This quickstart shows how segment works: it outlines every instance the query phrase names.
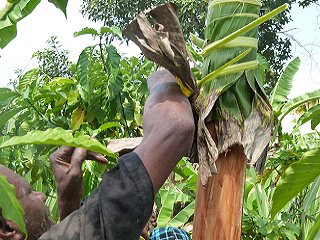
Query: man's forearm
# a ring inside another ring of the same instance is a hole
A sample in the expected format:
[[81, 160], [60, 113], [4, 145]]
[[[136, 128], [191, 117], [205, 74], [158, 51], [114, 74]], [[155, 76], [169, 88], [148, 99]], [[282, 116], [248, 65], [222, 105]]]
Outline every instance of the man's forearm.
[[60, 221], [61, 221], [64, 219], [74, 211], [78, 209], [79, 209], [80, 205], [80, 198], [78, 199], [72, 199], [66, 200], [61, 199], [58, 195], [58, 205], [59, 209]]
[[160, 71], [154, 75], [148, 80], [148, 84], [150, 91], [150, 95], [146, 103], [143, 119], [144, 137], [142, 142], [135, 151], [141, 159], [145, 166], [149, 174], [153, 184], [156, 193], [182, 156], [187, 155], [190, 150], [192, 144], [194, 133], [194, 121], [191, 106], [188, 99], [182, 94], [180, 89], [176, 82], [175, 78], [167, 71]]

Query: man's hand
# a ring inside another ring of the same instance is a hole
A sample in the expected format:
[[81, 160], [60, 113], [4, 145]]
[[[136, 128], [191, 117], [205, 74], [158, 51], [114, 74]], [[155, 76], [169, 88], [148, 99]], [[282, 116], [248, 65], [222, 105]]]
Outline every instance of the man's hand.
[[61, 147], [50, 155], [50, 160], [54, 175], [56, 183], [58, 196], [58, 203], [61, 221], [80, 206], [80, 201], [84, 191], [83, 182], [82, 163], [86, 160], [93, 160], [103, 164], [107, 163], [107, 159], [100, 154], [92, 152], [86, 150], [81, 148]]
[[156, 212], [153, 212], [150, 218], [150, 220], [149, 220], [141, 234], [141, 237], [146, 240], [149, 240], [149, 235], [152, 233], [153, 229], [157, 227], [157, 217], [155, 213]]

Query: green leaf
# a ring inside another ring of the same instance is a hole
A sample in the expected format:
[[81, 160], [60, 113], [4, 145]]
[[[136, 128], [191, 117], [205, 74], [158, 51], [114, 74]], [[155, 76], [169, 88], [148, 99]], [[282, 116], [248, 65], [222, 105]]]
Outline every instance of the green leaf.
[[184, 208], [172, 219], [171, 219], [167, 225], [170, 226], [178, 228], [183, 226], [194, 213], [195, 203], [195, 201], [193, 201]]
[[295, 98], [291, 100], [283, 106], [282, 110], [281, 111], [281, 115], [279, 121], [281, 122], [284, 118], [286, 116], [293, 110], [298, 107], [310, 101], [320, 99], [320, 89], [314, 91], [306, 93]]
[[316, 128], [320, 123], [320, 111], [317, 111], [313, 113], [311, 121], [311, 129], [313, 130], [317, 129]]
[[2, 130], [2, 129], [9, 120], [24, 109], [26, 108], [24, 107], [18, 107], [20, 108], [16, 108], [1, 112], [0, 115], [0, 130]]
[[271, 97], [270, 102], [275, 111], [279, 111], [280, 109], [287, 100], [289, 94], [292, 88], [293, 79], [296, 73], [299, 69], [301, 61], [299, 58], [295, 58], [294, 60], [290, 62], [281, 75], [272, 93]]
[[108, 27], [103, 26], [103, 27], [100, 28], [100, 33], [101, 35], [106, 34], [110, 34], [110, 33], [117, 37], [122, 38], [122, 32], [119, 28], [114, 26]]
[[70, 129], [74, 131], [79, 129], [81, 125], [83, 122], [85, 114], [85, 110], [83, 108], [79, 107], [73, 111], [71, 119]]
[[164, 195], [162, 206], [159, 212], [158, 218], [157, 221], [159, 227], [163, 227], [167, 225], [167, 224], [170, 220], [173, 213], [173, 209], [175, 200], [176, 198], [176, 194], [174, 188], [171, 187], [169, 190], [165, 191], [165, 197]]
[[20, 95], [8, 88], [0, 88], [0, 106], [1, 104], [6, 105], [15, 98], [19, 96]]
[[79, 31], [74, 33], [74, 37], [82, 36], [83, 35], [87, 35], [98, 36], [98, 32], [94, 29], [92, 28], [87, 27], [83, 28], [83, 29]]
[[299, 146], [304, 149], [311, 149], [320, 148], [320, 133], [316, 132], [313, 132], [300, 136], [298, 143]]
[[280, 179], [273, 196], [272, 200], [272, 204], [271, 215], [273, 219], [277, 213], [293, 198], [298, 194], [306, 187], [316, 179], [320, 174], [320, 148], [318, 149], [309, 151], [304, 154], [301, 160], [290, 165], [286, 170]]
[[19, 78], [19, 91], [26, 91], [26, 90], [32, 83], [38, 79], [38, 69], [32, 69], [25, 73], [24, 75]]
[[23, 216], [24, 212], [22, 207], [20, 203], [17, 199], [16, 196], [16, 192], [14, 186], [9, 183], [8, 182], [5, 176], [0, 175], [0, 186], [1, 192], [0, 201], [0, 205], [2, 209], [2, 213], [4, 218], [8, 220], [10, 220], [16, 223], [24, 234], [27, 235], [27, 232]]
[[297, 122], [297, 126], [300, 126], [307, 122], [311, 120], [311, 121], [313, 120], [317, 121], [320, 113], [320, 105], [315, 105], [308, 110], [301, 116]]
[[117, 127], [121, 127], [121, 124], [116, 122], [108, 122], [110, 123], [106, 123], [102, 125], [97, 129], [93, 131], [93, 136], [97, 136], [100, 133], [110, 128]]
[[87, 78], [88, 67], [90, 63], [90, 60], [89, 60], [93, 50], [93, 47], [89, 47], [91, 46], [87, 47], [81, 52], [77, 64], [77, 75], [80, 81], [81, 86], [82, 85], [85, 85]]
[[308, 193], [305, 198], [303, 205], [303, 208], [306, 213], [312, 206], [313, 206], [315, 201], [317, 200], [317, 196], [318, 192], [320, 189], [320, 177], [318, 177], [313, 183], [310, 188]]
[[64, 14], [67, 19], [66, 7], [67, 9], [68, 0], [49, 0], [49, 2], [53, 4], [64, 13]]
[[42, 131], [36, 130], [28, 132], [25, 136], [16, 136], [7, 141], [0, 145], [0, 149], [1, 148], [23, 144], [50, 145], [63, 146], [78, 147], [83, 148], [115, 158], [116, 156], [111, 150], [107, 148], [98, 141], [94, 139], [87, 135], [83, 135], [82, 133], [76, 133], [74, 137], [71, 130], [65, 130], [61, 128], [54, 128], [52, 129], [47, 129], [46, 131]]
[[119, 67], [120, 62], [121, 58], [121, 57], [118, 53], [116, 47], [115, 47], [112, 45], [108, 45], [106, 48], [106, 50], [108, 54], [108, 61], [112, 68], [114, 69], [118, 69]]
[[320, 235], [320, 215], [319, 213], [315, 223], [309, 231], [309, 232], [306, 239], [309, 240], [315, 240], [319, 238], [315, 238], [319, 235]]
[[19, 21], [30, 14], [36, 7], [39, 4], [41, 0], [21, 0], [20, 2], [16, 3], [11, 7], [6, 10], [6, 13], [2, 14], [3, 16], [1, 17], [3, 17], [0, 21], [0, 48], [4, 48], [8, 43], [16, 37], [17, 33], [17, 29], [16, 25], [18, 21]]

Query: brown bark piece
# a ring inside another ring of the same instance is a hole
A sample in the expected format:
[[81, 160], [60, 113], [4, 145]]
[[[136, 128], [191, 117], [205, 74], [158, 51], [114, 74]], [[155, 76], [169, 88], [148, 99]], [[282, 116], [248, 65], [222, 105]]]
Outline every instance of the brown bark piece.
[[216, 163], [218, 170], [218, 174], [209, 177], [207, 184], [203, 186], [200, 177], [198, 181], [196, 200], [195, 213], [193, 225], [193, 240], [240, 240], [241, 238], [243, 199], [246, 164], [246, 157], [242, 147], [238, 145], [230, 149], [228, 153], [220, 155]]
[[[209, 177], [206, 185], [203, 185], [203, 181], [199, 175], [196, 197], [196, 202], [194, 219], [193, 224], [193, 240], [241, 240], [243, 199], [246, 167], [247, 159], [242, 146], [238, 145], [234, 145], [228, 152], [220, 154], [216, 162], [215, 163], [218, 170], [217, 174], [215, 174]], [[214, 123], [207, 123], [207, 128], [214, 142], [217, 142], [217, 137]]]
[[128, 138], [116, 139], [110, 140], [108, 144], [108, 148], [114, 152], [119, 154], [119, 156], [121, 156], [127, 153], [131, 152], [141, 143], [142, 139], [142, 137], [138, 137], [136, 138]]

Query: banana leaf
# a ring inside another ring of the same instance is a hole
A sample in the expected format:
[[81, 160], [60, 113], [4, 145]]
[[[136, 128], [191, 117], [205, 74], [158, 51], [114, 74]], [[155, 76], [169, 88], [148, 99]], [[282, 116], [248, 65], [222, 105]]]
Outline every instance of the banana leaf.
[[[264, 77], [258, 67], [259, 63], [257, 59], [258, 33], [258, 26], [269, 19], [287, 8], [286, 4], [259, 18], [261, 4], [261, 0], [239, 0], [235, 1], [211, 0], [209, 4], [204, 40], [200, 39], [192, 34], [192, 38], [202, 50], [201, 54], [204, 59], [202, 67], [203, 78], [195, 84], [193, 76], [187, 61], [188, 56], [177, 16], [177, 7], [171, 3], [163, 5], [145, 13], [140, 13], [124, 30], [123, 35], [134, 41], [140, 48], [147, 58], [168, 69], [177, 79], [183, 93], [187, 96], [192, 96], [191, 102], [198, 115], [195, 119], [197, 126], [197, 139], [194, 143], [192, 156], [200, 163], [200, 175], [202, 183], [206, 184], [208, 177], [217, 172], [215, 162], [219, 155], [227, 151], [234, 145], [238, 144], [242, 145], [250, 163], [261, 166], [265, 158], [266, 149], [270, 140], [273, 127], [273, 115], [272, 108], [263, 90], [262, 83]], [[206, 122], [214, 122], [218, 141], [214, 141], [207, 127]], [[149, 12], [155, 23], [153, 28], [146, 16]]]
[[[202, 68], [203, 79], [199, 81], [200, 94], [195, 105], [199, 107], [198, 138], [198, 148], [200, 167], [200, 175], [203, 185], [207, 182], [208, 177], [217, 172], [215, 162], [219, 155], [227, 151], [234, 145], [243, 145], [245, 153], [250, 164], [255, 165], [261, 172], [265, 159], [268, 145], [270, 141], [273, 127], [273, 113], [272, 108], [264, 92], [262, 84], [264, 76], [259, 70], [257, 58], [258, 36], [258, 25], [274, 16], [285, 9], [285, 5], [259, 18], [261, 1], [257, 0], [228, 1], [222, 0], [210, 0], [208, 8], [204, 44], [202, 48], [202, 54], [204, 61]], [[217, 139], [213, 139], [206, 126], [207, 121], [214, 121]], [[213, 74], [218, 72], [221, 74]]]

